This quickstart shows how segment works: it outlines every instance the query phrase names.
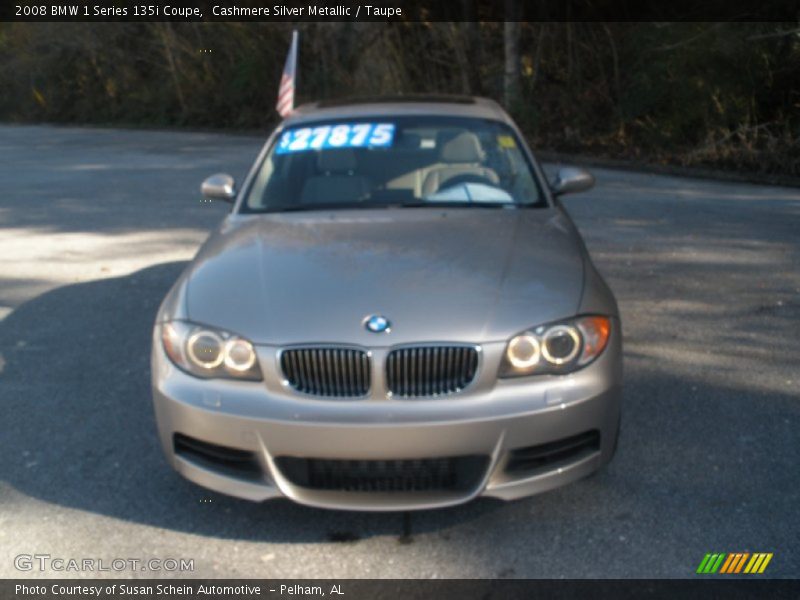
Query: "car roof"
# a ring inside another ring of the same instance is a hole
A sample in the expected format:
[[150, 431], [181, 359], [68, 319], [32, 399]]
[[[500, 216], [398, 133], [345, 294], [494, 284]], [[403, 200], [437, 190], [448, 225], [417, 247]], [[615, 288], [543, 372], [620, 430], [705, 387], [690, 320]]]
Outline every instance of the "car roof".
[[358, 119], [381, 116], [444, 116], [467, 117], [500, 121], [512, 125], [511, 119], [498, 103], [490, 99], [478, 97], [450, 95], [410, 95], [408, 96], [391, 96], [356, 98], [349, 98], [316, 102], [300, 105], [284, 122], [285, 127], [304, 123], [328, 119]]

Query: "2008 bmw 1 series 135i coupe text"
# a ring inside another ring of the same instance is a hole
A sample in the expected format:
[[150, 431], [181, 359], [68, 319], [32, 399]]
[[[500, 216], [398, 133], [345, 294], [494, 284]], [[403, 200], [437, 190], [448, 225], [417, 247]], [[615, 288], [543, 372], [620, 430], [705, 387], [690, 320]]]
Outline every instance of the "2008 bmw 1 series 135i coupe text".
[[232, 210], [171, 289], [158, 312], [152, 344], [152, 388], [161, 443], [172, 466], [195, 483], [226, 494], [257, 501], [283, 496], [311, 506], [358, 510], [408, 510], [449, 506], [480, 496], [513, 499], [552, 489], [595, 472], [612, 458], [618, 437], [622, 375], [621, 328], [615, 298], [592, 264], [578, 232], [556, 197], [591, 187], [594, 178], [582, 169], [564, 168], [550, 185], [510, 117], [492, 100], [455, 97], [406, 97], [302, 105], [274, 131], [239, 190], [228, 175], [213, 175], [202, 184], [204, 197], [232, 202]]

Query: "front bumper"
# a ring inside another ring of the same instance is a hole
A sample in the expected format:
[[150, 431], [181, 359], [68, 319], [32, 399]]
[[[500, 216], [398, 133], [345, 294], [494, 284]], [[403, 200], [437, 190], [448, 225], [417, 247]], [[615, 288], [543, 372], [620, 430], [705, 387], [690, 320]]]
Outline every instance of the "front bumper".
[[[228, 495], [256, 501], [282, 496], [315, 507], [357, 510], [399, 510], [426, 509], [459, 504], [480, 496], [514, 499], [549, 490], [584, 477], [608, 462], [613, 455], [619, 422], [621, 390], [621, 344], [618, 335], [613, 335], [605, 352], [590, 366], [570, 375], [497, 380], [494, 376], [504, 344], [484, 344], [482, 373], [474, 386], [460, 394], [438, 399], [395, 400], [381, 395], [379, 390], [369, 398], [357, 400], [306, 398], [280, 386], [275, 357], [278, 349], [259, 347], [259, 358], [265, 377], [264, 383], [197, 379], [173, 367], [155, 338], [152, 357], [153, 396], [161, 444], [171, 465], [188, 479], [200, 485]], [[441, 491], [346, 491], [308, 488], [294, 482], [277, 466], [277, 457], [379, 461], [469, 456], [487, 456], [486, 464], [468, 489]], [[255, 472], [245, 476], [175, 448], [175, 434], [252, 456]], [[559, 443], [590, 434], [594, 441], [572, 451], [549, 453], [553, 460], [536, 460], [531, 468], [510, 468], [518, 449], [559, 448]], [[381, 349], [372, 349], [380, 365]]]

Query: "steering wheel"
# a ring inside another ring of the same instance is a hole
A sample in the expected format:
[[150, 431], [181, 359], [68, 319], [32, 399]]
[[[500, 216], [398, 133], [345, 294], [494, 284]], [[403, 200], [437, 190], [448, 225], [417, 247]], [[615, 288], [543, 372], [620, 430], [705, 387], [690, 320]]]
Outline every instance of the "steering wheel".
[[495, 188], [500, 187], [488, 177], [472, 173], [463, 173], [465, 174], [456, 175], [446, 180], [438, 187], [437, 192], [459, 185], [469, 183], [474, 183], [487, 185]]

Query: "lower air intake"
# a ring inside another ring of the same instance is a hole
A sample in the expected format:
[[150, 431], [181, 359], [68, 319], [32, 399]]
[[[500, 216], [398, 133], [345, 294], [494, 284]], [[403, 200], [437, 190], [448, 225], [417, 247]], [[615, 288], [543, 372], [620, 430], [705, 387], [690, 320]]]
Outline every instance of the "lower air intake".
[[506, 466], [506, 472], [513, 473], [544, 470], [576, 461], [600, 450], [600, 434], [596, 429], [578, 435], [548, 443], [513, 450], [510, 454], [509, 460]]
[[285, 457], [278, 457], [275, 463], [288, 480], [300, 487], [316, 490], [356, 492], [415, 492], [470, 491], [478, 485], [484, 476], [489, 460], [485, 455], [436, 458], [392, 460], [343, 460]]
[[247, 479], [260, 479], [262, 475], [262, 470], [254, 453], [247, 451], [209, 443], [182, 434], [176, 433], [173, 438], [173, 446], [176, 454], [208, 469], [230, 476]]

